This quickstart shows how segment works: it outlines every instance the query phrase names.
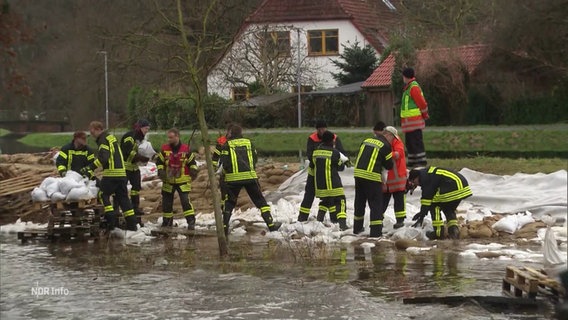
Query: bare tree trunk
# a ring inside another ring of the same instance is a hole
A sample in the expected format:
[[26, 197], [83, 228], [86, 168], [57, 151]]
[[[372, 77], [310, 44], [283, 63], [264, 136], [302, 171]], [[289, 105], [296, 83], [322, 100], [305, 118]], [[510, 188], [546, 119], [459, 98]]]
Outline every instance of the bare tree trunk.
[[228, 252], [227, 240], [225, 236], [224, 230], [220, 195], [218, 191], [218, 184], [212, 160], [208, 130], [208, 127], [205, 118], [205, 114], [201, 95], [198, 95], [198, 101], [196, 101], [196, 111], [200, 128], [202, 138], [202, 142], [205, 149], [205, 153], [208, 176], [210, 183], [210, 187], [213, 203], [217, 234], [220, 256], [226, 256]]
[[[201, 70], [199, 66], [201, 62], [200, 57], [208, 52], [207, 48], [201, 46], [201, 41], [199, 41], [197, 46], [193, 48], [188, 41], [188, 35], [184, 21], [181, 0], [177, 0], [177, 19], [178, 17], [177, 27], [180, 32], [181, 42], [186, 52], [186, 56], [184, 61], [186, 65], [190, 81], [193, 87], [189, 92], [194, 92], [196, 114], [198, 118], [203, 144], [205, 151], [207, 171], [210, 182], [210, 189], [213, 203], [219, 249], [220, 256], [226, 256], [228, 252], [227, 240], [224, 231], [223, 220], [221, 208], [221, 200], [218, 191], [218, 185], [212, 160], [207, 123], [205, 117], [205, 112], [203, 102], [203, 96], [204, 92], [200, 75]], [[206, 34], [206, 23], [212, 9], [217, 3], [217, 1], [211, 1], [205, 15], [202, 18], [203, 28], [202, 33]]]

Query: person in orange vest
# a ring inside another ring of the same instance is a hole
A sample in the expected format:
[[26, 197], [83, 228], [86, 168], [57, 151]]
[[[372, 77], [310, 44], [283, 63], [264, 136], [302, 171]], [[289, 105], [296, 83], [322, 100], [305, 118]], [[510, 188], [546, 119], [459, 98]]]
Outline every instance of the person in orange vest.
[[392, 158], [394, 162], [394, 165], [392, 169], [388, 170], [388, 174], [386, 184], [383, 184], [383, 200], [384, 210], [386, 210], [390, 201], [391, 197], [394, 199], [394, 209], [396, 220], [394, 227], [396, 229], [403, 227], [406, 216], [405, 202], [405, 198], [407, 178], [407, 171], [404, 147], [403, 143], [398, 135], [397, 129], [391, 126], [386, 126], [383, 131], [383, 135], [391, 145], [392, 151]]
[[195, 230], [195, 212], [189, 198], [189, 193], [191, 189], [191, 180], [197, 177], [197, 166], [195, 156], [190, 150], [189, 145], [181, 142], [179, 129], [173, 128], [167, 131], [168, 143], [162, 146], [161, 151], [158, 155], [156, 163], [159, 177], [163, 182], [162, 191], [162, 204], [163, 218], [162, 227], [173, 227], [173, 208], [174, 196], [176, 192], [179, 194], [183, 212], [188, 224], [188, 230]]
[[401, 110], [400, 114], [402, 131], [405, 133], [405, 140], [408, 151], [408, 166], [412, 168], [426, 166], [427, 162], [422, 130], [425, 128], [425, 120], [429, 120], [428, 110], [428, 106], [421, 89], [415, 78], [415, 71], [411, 68], [405, 68], [402, 73], [405, 86], [404, 87], [401, 103]]
[[[313, 202], [315, 198], [315, 190], [313, 166], [308, 166], [308, 174], [306, 182], [304, 197], [300, 206], [300, 210], [298, 218], [298, 221], [302, 222], [308, 220]], [[316, 130], [308, 137], [306, 150], [307, 148], [306, 156], [311, 165], [314, 150], [318, 148], [322, 143], [322, 138], [325, 132], [327, 132], [327, 123], [324, 121], [317, 121], [315, 126]], [[332, 146], [344, 155], [347, 156], [340, 139], [335, 133]], [[324, 214], [328, 211], [333, 212], [330, 210], [321, 203], [320, 204], [318, 215]], [[331, 221], [336, 223], [336, 216], [330, 216]]]

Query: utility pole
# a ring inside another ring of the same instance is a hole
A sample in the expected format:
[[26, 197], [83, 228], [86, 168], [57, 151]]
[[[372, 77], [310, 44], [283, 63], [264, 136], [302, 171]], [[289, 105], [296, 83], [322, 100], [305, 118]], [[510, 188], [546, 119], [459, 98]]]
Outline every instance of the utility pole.
[[105, 55], [104, 56], [104, 64], [105, 84], [105, 123], [106, 129], [109, 129], [109, 105], [108, 84], [108, 66], [107, 51], [100, 51], [97, 53]]
[[[298, 128], [302, 128], [302, 113], [301, 92], [301, 55], [300, 51], [301, 47], [300, 36], [300, 29], [298, 28], [296, 29], [297, 33], [297, 101], [298, 123]], [[300, 148], [299, 153], [299, 160], [301, 164], [302, 162], [302, 151]]]

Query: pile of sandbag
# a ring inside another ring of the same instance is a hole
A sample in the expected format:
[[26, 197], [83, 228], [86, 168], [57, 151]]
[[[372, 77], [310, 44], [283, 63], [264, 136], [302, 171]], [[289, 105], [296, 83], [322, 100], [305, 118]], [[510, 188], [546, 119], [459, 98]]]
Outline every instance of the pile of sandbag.
[[45, 202], [50, 201], [54, 202], [61, 201], [71, 201], [88, 200], [96, 197], [98, 193], [98, 189], [96, 186], [96, 182], [83, 177], [79, 173], [72, 171], [67, 171], [65, 177], [60, 178], [50, 177], [46, 178], [42, 183], [31, 192], [32, 201], [37, 202]]

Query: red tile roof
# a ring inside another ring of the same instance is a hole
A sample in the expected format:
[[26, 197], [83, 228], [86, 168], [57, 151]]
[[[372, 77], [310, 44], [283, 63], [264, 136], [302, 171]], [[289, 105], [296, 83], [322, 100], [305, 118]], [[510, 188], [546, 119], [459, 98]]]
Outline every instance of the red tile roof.
[[[469, 45], [452, 48], [445, 48], [421, 50], [416, 52], [416, 57], [417, 63], [415, 67], [419, 74], [420, 70], [436, 62], [447, 61], [455, 59], [461, 61], [467, 69], [469, 73], [473, 73], [490, 52], [490, 48], [486, 45]], [[370, 77], [363, 83], [362, 87], [387, 87], [391, 86], [391, 79], [395, 64], [394, 56], [391, 54], [378, 66]]]
[[388, 31], [398, 20], [398, 13], [389, 9], [383, 1], [377, 0], [266, 0], [246, 20], [247, 23], [278, 23], [308, 21], [335, 20], [351, 20], [353, 24], [362, 34], [367, 42], [373, 46], [378, 52], [382, 52], [387, 44]]

